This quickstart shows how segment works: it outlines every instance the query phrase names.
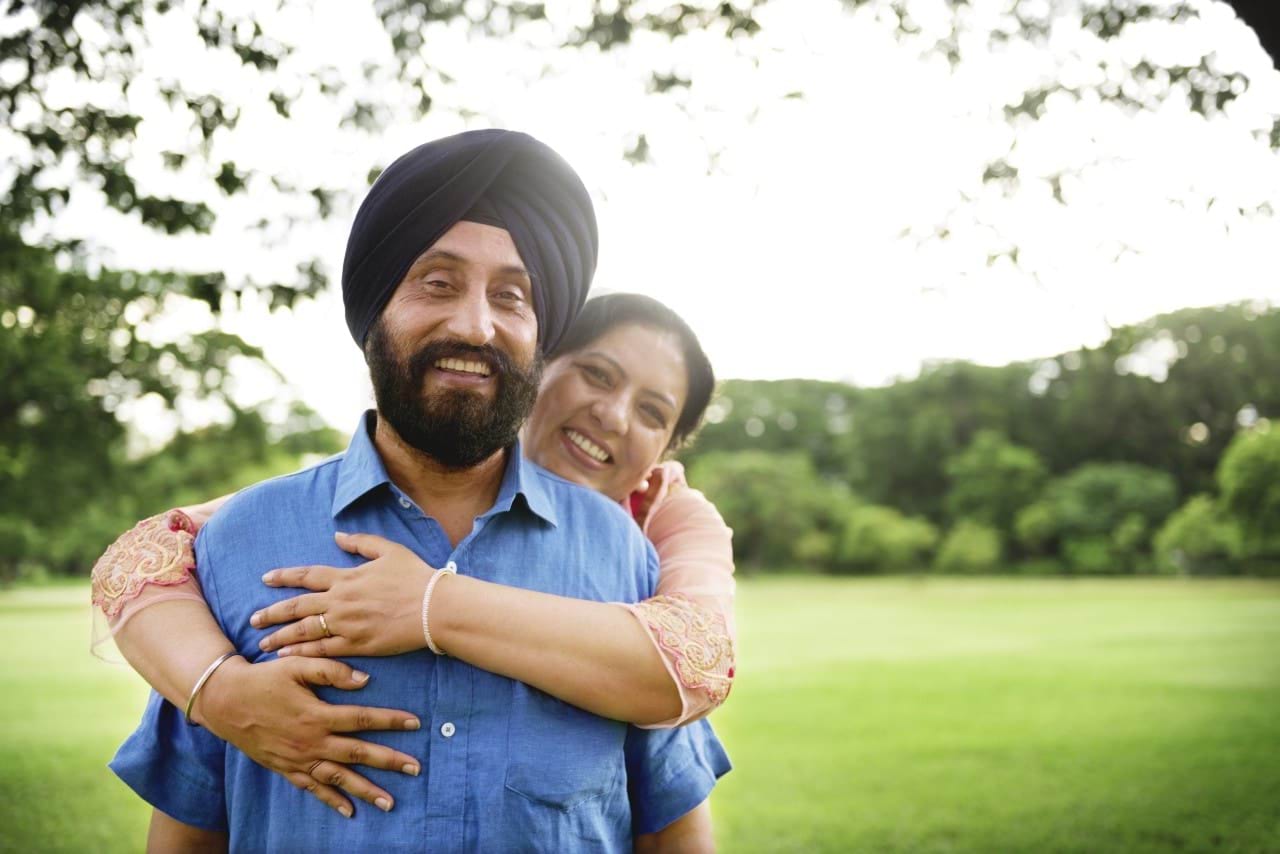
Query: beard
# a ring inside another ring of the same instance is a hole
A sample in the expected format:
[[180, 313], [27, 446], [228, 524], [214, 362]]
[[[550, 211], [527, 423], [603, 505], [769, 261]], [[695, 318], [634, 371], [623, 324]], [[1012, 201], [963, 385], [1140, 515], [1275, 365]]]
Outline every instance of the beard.
[[[498, 451], [513, 444], [536, 399], [542, 368], [541, 354], [536, 355], [527, 369], [520, 369], [506, 353], [490, 345], [478, 347], [451, 339], [430, 342], [406, 359], [398, 354], [381, 318], [370, 328], [366, 352], [379, 417], [385, 418], [404, 442], [449, 469], [466, 469], [478, 465]], [[440, 359], [451, 357], [486, 363], [496, 381], [496, 394], [492, 400], [483, 394], [462, 389], [449, 389], [428, 394], [424, 392], [426, 376]]]

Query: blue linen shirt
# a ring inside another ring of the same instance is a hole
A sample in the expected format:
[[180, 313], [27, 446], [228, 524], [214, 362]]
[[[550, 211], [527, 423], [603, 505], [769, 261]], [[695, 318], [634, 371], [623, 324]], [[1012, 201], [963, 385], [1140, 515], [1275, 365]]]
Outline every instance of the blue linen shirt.
[[[360, 735], [421, 758], [423, 771], [417, 778], [364, 767], [360, 771], [397, 797], [390, 814], [365, 806], [348, 820], [200, 728], [186, 726], [179, 711], [154, 694], [138, 729], [121, 747], [110, 767], [147, 802], [182, 822], [210, 829], [229, 829], [231, 850], [433, 850], [630, 851], [632, 834], [659, 830], [704, 800], [718, 778], [730, 769], [726, 755], [705, 720], [676, 730], [644, 731], [591, 714], [518, 682], [424, 650], [392, 657], [345, 659], [371, 676], [366, 686], [355, 694], [321, 686], [316, 693], [325, 701], [400, 708], [418, 715], [424, 727], [416, 732], [371, 732]], [[249, 662], [267, 659], [257, 644], [270, 630], [250, 627], [250, 614], [299, 591], [265, 587], [260, 576], [271, 568], [311, 564], [354, 566], [362, 561], [334, 544], [335, 530], [372, 533], [403, 544], [434, 567], [453, 562], [461, 573], [504, 584], [587, 600], [635, 602], [653, 595], [659, 566], [653, 549], [623, 510], [597, 493], [557, 477], [512, 451], [494, 506], [476, 519], [472, 532], [454, 548], [438, 523], [391, 482], [370, 438], [376, 416], [368, 412], [346, 452], [307, 470], [256, 485], [238, 494], [202, 529], [195, 546], [206, 598], [222, 629]]]

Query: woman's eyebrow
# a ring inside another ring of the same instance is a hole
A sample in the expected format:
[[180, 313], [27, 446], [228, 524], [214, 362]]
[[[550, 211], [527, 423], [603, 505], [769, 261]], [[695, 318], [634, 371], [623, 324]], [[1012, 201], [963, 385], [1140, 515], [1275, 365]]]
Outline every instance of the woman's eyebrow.
[[619, 362], [607, 354], [601, 351], [593, 351], [583, 353], [584, 357], [596, 358], [609, 363], [613, 370], [625, 377], [627, 374]]
[[661, 402], [667, 404], [672, 410], [676, 409], [676, 404], [673, 397], [665, 392], [661, 392], [655, 389], [647, 388], [642, 391], [648, 395], [657, 399]]

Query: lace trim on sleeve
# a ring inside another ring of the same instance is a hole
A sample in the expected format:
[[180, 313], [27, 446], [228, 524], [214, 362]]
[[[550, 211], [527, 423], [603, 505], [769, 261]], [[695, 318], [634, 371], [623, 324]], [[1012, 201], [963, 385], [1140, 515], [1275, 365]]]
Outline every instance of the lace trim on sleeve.
[[92, 571], [92, 602], [109, 618], [115, 618], [129, 601], [137, 597], [147, 585], [172, 586], [181, 584], [191, 579], [195, 564], [193, 546], [196, 529], [191, 519], [183, 511], [174, 510], [143, 520], [118, 538], [96, 562]]
[[648, 626], [664, 652], [673, 662], [680, 682], [688, 690], [703, 690], [714, 705], [718, 706], [727, 698], [735, 673], [733, 643], [723, 615], [705, 607], [681, 594], [655, 596], [631, 607]]

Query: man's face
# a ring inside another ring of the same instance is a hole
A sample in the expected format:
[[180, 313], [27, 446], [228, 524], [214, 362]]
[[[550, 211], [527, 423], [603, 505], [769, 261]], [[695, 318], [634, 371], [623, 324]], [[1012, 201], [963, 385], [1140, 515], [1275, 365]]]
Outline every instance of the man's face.
[[508, 232], [497, 227], [464, 221], [455, 225], [415, 261], [370, 332], [365, 347], [379, 413], [405, 442], [451, 468], [470, 468], [513, 442], [536, 397], [541, 366], [537, 348], [537, 321], [533, 310], [531, 281]]

